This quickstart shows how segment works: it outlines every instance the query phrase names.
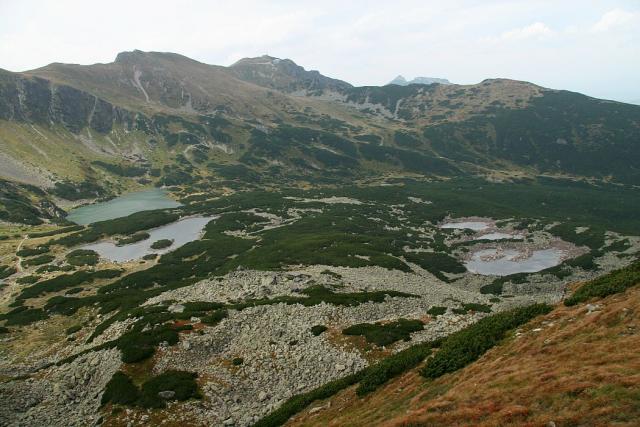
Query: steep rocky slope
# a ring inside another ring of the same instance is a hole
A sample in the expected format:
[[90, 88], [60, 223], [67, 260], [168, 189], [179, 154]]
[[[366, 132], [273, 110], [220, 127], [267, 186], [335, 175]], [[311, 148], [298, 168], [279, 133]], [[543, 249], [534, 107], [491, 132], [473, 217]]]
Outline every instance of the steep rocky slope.
[[622, 293], [570, 307], [560, 306], [547, 315], [537, 318], [514, 332], [500, 345], [489, 351], [478, 361], [459, 371], [431, 381], [426, 380], [414, 369], [364, 398], [357, 397], [351, 388], [328, 400], [316, 402], [287, 424], [293, 426], [466, 426], [523, 426], [558, 425], [602, 426], [607, 425], [634, 426], [640, 416], [638, 404], [640, 397], [640, 342], [638, 338], [640, 297], [640, 288], [637, 286]]

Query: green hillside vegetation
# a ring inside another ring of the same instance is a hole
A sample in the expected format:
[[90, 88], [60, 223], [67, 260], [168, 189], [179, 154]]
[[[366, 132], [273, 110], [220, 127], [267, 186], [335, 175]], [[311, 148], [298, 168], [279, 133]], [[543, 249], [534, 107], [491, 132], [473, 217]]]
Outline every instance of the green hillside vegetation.
[[359, 335], [364, 336], [367, 341], [381, 347], [390, 345], [400, 340], [409, 341], [411, 333], [416, 332], [423, 329], [423, 322], [419, 320], [399, 319], [395, 321], [387, 323], [380, 323], [370, 324], [366, 323], [353, 325], [342, 330], [343, 334], [348, 335]]

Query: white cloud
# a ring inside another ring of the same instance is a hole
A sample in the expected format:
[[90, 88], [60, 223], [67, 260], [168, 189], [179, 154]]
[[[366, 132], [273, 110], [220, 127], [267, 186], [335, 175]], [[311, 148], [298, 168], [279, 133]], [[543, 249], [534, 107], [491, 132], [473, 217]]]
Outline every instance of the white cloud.
[[616, 8], [605, 13], [590, 29], [594, 32], [604, 32], [629, 25], [639, 20], [640, 13], [635, 13]]
[[511, 41], [516, 41], [526, 39], [541, 39], [548, 38], [554, 35], [556, 33], [542, 22], [536, 22], [522, 28], [518, 28], [502, 33], [499, 39]]
[[118, 52], [135, 49], [177, 52], [205, 63], [227, 65], [240, 58], [265, 54], [290, 58], [306, 68], [359, 85], [384, 84], [397, 75], [443, 77], [459, 83], [475, 83], [489, 77], [506, 77], [618, 99], [638, 99], [640, 95], [637, 77], [640, 73], [640, 9], [637, 0], [602, 0], [595, 2], [580, 0], [446, 0], [398, 0], [392, 3], [385, 0], [324, 0], [320, 2], [302, 2], [298, 0], [183, 0], [111, 0], [107, 2], [80, 0], [0, 0], [0, 68], [18, 71], [39, 67], [54, 61], [86, 64], [112, 61]]

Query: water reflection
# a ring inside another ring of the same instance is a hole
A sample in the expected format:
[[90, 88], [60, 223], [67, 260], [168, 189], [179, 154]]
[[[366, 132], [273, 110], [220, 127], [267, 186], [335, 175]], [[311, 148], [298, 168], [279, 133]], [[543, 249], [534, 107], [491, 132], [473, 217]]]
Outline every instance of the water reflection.
[[[193, 217], [182, 219], [173, 223], [169, 224], [153, 229], [147, 231], [151, 237], [146, 240], [123, 246], [116, 246], [115, 242], [111, 241], [103, 241], [82, 246], [81, 249], [88, 249], [96, 251], [103, 258], [116, 262], [124, 262], [139, 259], [148, 254], [153, 253], [162, 254], [170, 251], [199, 238], [202, 231], [207, 223], [217, 217]], [[173, 244], [167, 248], [152, 250], [151, 246], [156, 240], [166, 239], [173, 240]]]
[[537, 272], [560, 264], [563, 253], [561, 250], [554, 248], [549, 249], [533, 250], [526, 259], [520, 251], [510, 249], [499, 252], [497, 249], [487, 249], [479, 251], [473, 254], [470, 260], [465, 263], [466, 267], [470, 272], [485, 275], [493, 275], [504, 276], [517, 273], [530, 272]]
[[141, 211], [158, 209], [171, 208], [180, 206], [181, 204], [169, 198], [165, 190], [157, 188], [153, 189], [129, 193], [107, 201], [84, 206], [71, 210], [68, 215], [67, 219], [78, 224], [85, 225], [100, 221], [122, 217]]

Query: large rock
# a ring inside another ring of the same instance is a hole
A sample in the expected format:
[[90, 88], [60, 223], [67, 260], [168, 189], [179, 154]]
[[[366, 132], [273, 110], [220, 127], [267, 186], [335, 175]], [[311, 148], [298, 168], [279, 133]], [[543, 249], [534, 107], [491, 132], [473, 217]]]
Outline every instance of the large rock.
[[163, 399], [165, 400], [169, 400], [174, 398], [175, 396], [175, 391], [169, 390], [164, 390], [166, 391], [162, 391], [158, 392], [158, 396]]

